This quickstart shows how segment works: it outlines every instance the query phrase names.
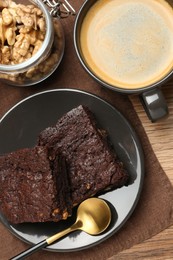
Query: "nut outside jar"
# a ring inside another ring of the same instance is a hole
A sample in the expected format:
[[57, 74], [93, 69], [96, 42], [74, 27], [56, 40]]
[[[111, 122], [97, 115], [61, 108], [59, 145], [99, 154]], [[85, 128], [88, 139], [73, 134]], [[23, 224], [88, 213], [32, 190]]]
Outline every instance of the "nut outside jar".
[[31, 0], [19, 2], [11, 0], [0, 0], [0, 80], [10, 85], [19, 86], [27, 86], [36, 84], [42, 81], [51, 75], [59, 65], [63, 57], [65, 42], [63, 30], [59, 19], [52, 17], [44, 3], [40, 0]]

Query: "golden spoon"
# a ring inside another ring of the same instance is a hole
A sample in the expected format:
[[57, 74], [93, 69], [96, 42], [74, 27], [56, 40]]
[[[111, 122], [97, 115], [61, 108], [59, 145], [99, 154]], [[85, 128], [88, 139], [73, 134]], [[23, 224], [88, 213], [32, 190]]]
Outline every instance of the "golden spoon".
[[111, 211], [109, 207], [105, 201], [101, 199], [97, 198], [89, 198], [81, 203], [78, 208], [77, 211], [77, 218], [75, 223], [70, 227], [44, 240], [23, 252], [16, 256], [10, 259], [16, 260], [21, 259], [25, 257], [30, 255], [36, 251], [49, 245], [56, 241], [67, 234], [76, 230], [82, 230], [91, 235], [97, 235], [101, 233], [106, 230], [106, 229], [109, 225], [111, 220]]

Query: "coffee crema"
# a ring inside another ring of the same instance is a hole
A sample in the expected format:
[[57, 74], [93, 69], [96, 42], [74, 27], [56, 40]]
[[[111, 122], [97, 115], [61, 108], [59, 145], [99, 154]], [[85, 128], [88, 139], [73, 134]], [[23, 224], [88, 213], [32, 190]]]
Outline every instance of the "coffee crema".
[[166, 1], [162, 0], [98, 0], [88, 11], [82, 23], [80, 35], [80, 43], [83, 57], [90, 70], [99, 78], [110, 85], [122, 88], [133, 89], [149, 86], [163, 79], [173, 68], [173, 9]]

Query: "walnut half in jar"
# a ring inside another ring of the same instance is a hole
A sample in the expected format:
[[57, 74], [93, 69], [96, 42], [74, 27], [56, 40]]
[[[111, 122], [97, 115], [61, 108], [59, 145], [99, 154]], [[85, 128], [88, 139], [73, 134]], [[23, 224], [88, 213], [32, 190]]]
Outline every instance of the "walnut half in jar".
[[[5, 65], [12, 65], [21, 64], [26, 61], [30, 59], [42, 48], [45, 38], [47, 27], [44, 14], [40, 8], [31, 4], [28, 5], [18, 4], [10, 0], [7, 2], [2, 2], [0, 1], [0, 64]], [[50, 75], [56, 68], [59, 64], [61, 60], [63, 54], [64, 48], [64, 37], [62, 28], [60, 23], [56, 18], [51, 18], [54, 30], [54, 38], [53, 43], [46, 56], [38, 58], [38, 62], [28, 68], [24, 71], [15, 71], [12, 73], [0, 73], [0, 78], [10, 82], [13, 85], [29, 85], [37, 83]]]

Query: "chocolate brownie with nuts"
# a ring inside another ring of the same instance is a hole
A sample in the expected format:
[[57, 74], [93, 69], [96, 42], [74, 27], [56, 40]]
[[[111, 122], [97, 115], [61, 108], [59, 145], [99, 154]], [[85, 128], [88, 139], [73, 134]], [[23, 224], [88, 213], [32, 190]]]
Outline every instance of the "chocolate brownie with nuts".
[[6, 155], [0, 156], [0, 211], [6, 216], [7, 220], [14, 224], [25, 222], [37, 222], [58, 221], [62, 219], [66, 219], [71, 213], [72, 206], [70, 197], [68, 180], [66, 170], [65, 159], [57, 153], [55, 154], [53, 150], [48, 149], [44, 147], [39, 147], [30, 148], [21, 149]]
[[106, 138], [102, 134], [102, 133], [98, 128], [94, 116], [88, 108], [81, 105], [73, 109], [60, 118], [55, 126], [49, 127], [41, 132], [39, 136], [38, 144], [46, 147], [50, 147], [61, 152], [66, 159], [71, 191], [73, 205], [78, 204], [85, 199], [109, 188], [117, 188], [122, 186], [128, 181], [128, 174], [123, 165], [116, 156], [114, 150], [109, 145]]

